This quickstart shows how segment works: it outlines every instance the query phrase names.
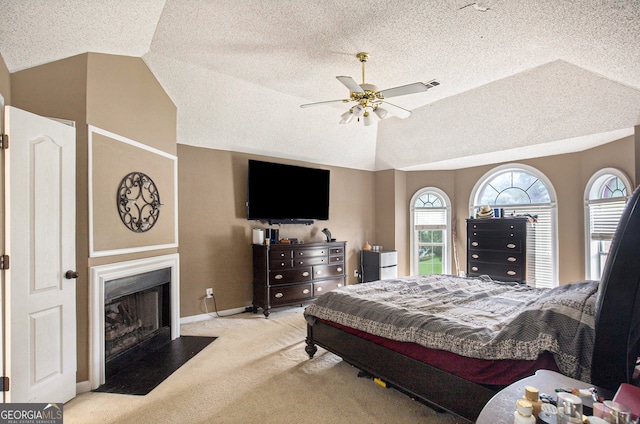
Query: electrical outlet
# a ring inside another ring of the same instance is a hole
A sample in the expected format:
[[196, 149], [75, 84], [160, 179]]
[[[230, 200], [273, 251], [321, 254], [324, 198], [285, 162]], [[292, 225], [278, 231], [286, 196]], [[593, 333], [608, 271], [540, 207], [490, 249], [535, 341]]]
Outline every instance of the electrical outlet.
[[207, 288], [206, 291], [206, 297], [208, 298], [212, 298], [213, 296], [213, 289], [211, 288]]

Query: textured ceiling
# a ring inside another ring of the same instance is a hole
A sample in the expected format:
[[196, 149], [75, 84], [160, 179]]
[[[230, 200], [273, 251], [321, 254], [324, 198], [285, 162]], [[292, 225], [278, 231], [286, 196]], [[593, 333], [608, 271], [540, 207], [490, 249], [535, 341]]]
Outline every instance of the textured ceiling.
[[[570, 0], [490, 0], [388, 1], [216, 0], [58, 0], [38, 1], [0, 0], [0, 52], [12, 72], [89, 51], [142, 57], [176, 105], [178, 112], [178, 143], [259, 154], [360, 169], [448, 169], [580, 150], [630, 135], [640, 119], [640, 1]], [[382, 89], [437, 78], [442, 85], [423, 93], [394, 98], [392, 103], [415, 112], [405, 120], [392, 117], [366, 128], [361, 123], [337, 124], [347, 105], [337, 104], [301, 109], [300, 104], [348, 97], [348, 91], [334, 76], [348, 74], [361, 83], [361, 67], [355, 55], [362, 50], [372, 55], [366, 65], [366, 80]]]

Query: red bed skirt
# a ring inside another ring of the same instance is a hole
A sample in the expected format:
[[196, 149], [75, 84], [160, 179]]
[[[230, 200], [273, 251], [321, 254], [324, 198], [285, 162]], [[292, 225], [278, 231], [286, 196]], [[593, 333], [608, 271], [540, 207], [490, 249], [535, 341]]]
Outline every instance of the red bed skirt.
[[545, 369], [560, 372], [557, 366], [553, 356], [550, 352], [545, 352], [536, 360], [488, 360], [466, 357], [451, 352], [435, 349], [427, 348], [414, 343], [394, 341], [325, 320], [319, 320], [324, 323], [409, 357], [478, 384], [504, 386], [508, 385], [525, 377], [533, 375], [538, 369]]

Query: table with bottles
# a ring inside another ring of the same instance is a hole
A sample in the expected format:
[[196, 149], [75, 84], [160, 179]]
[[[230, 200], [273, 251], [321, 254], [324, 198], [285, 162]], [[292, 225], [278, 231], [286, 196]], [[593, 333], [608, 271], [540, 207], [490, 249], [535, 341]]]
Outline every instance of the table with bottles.
[[525, 397], [525, 387], [535, 387], [542, 398], [549, 395], [557, 399], [559, 393], [569, 393], [574, 390], [573, 396], [578, 396], [581, 402], [584, 415], [589, 416], [593, 414], [594, 399], [591, 394], [593, 388], [599, 398], [610, 400], [616, 395], [614, 391], [596, 387], [590, 384], [574, 379], [553, 371], [545, 370], [538, 370], [534, 375], [520, 380], [499, 391], [483, 408], [475, 424], [513, 424], [517, 401]]

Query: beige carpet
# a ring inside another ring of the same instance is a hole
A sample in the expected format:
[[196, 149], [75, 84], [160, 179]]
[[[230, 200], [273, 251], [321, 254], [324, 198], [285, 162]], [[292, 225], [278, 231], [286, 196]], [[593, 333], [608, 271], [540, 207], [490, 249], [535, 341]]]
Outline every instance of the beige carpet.
[[455, 416], [435, 412], [426, 406], [392, 389], [384, 389], [368, 379], [357, 377], [358, 370], [343, 362], [336, 356], [322, 349], [310, 361], [304, 351], [306, 330], [301, 307], [275, 309], [267, 320], [262, 314], [247, 313], [225, 318], [216, 318], [182, 326], [182, 335], [213, 336], [219, 337], [146, 396], [124, 395], [92, 392], [82, 394], [64, 405], [64, 424], [81, 423], [270, 423], [454, 423], [459, 421]]

